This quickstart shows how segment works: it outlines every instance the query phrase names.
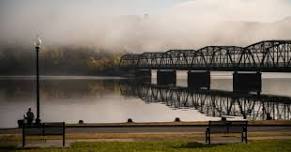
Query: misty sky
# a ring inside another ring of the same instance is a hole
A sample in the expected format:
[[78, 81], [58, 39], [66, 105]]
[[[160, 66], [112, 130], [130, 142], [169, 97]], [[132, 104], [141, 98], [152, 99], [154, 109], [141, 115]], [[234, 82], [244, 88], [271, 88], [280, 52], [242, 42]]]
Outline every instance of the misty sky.
[[56, 10], [60, 9], [66, 9], [69, 7], [73, 7], [81, 9], [85, 8], [87, 11], [94, 8], [94, 12], [100, 12], [100, 13], [104, 12], [112, 14], [120, 15], [137, 14], [141, 14], [145, 12], [157, 12], [161, 11], [161, 9], [167, 8], [175, 5], [176, 4], [187, 1], [188, 0], [84, 0], [86, 1], [80, 0], [48, 0], [50, 1], [44, 0], [23, 0], [25, 1], [17, 0], [2, 0], [1, 2], [3, 7], [17, 8], [30, 7], [28, 8], [35, 7], [39, 7], [43, 9], [47, 9], [47, 8]]
[[90, 46], [111, 51], [123, 50], [130, 51], [158, 51], [173, 48], [198, 48], [204, 45], [222, 44], [237, 45], [246, 45], [255, 41], [266, 39], [291, 39], [291, 0], [0, 0], [0, 41], [2, 45], [22, 44], [28, 46], [35, 37], [35, 35], [40, 34], [44, 42], [44, 46], [57, 45], [65, 45]]

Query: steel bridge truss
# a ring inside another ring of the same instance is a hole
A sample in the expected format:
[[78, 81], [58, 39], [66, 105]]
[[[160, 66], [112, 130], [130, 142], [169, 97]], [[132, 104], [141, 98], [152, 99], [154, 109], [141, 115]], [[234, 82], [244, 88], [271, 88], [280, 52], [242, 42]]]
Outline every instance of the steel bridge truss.
[[206, 70], [229, 71], [270, 71], [275, 72], [279, 71], [286, 72], [291, 72], [291, 41], [283, 40], [269, 40], [267, 41], [263, 41], [250, 45], [246, 47], [230, 46], [209, 46], [196, 50], [170, 50], [166, 52], [148, 52], [140, 54], [127, 54], [121, 57], [120, 62], [120, 67], [125, 69], [129, 68], [136, 69], [169, 69], [192, 70]]
[[231, 92], [216, 90], [191, 90], [187, 88], [179, 87], [164, 87], [156, 85], [140, 85], [136, 86], [127, 84], [121, 84], [121, 94], [125, 96], [129, 96], [138, 97], [147, 103], [161, 103], [166, 105], [174, 109], [194, 109], [207, 116], [215, 117], [228, 116], [242, 117], [251, 120], [265, 120], [269, 118], [277, 120], [291, 120], [291, 98], [287, 97], [266, 95], [242, 94], [235, 94]]

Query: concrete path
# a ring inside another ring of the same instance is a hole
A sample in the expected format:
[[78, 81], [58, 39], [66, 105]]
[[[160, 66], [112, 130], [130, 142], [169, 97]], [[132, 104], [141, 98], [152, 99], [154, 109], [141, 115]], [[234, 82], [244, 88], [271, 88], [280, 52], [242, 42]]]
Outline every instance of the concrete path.
[[[205, 132], [206, 126], [101, 126], [93, 127], [95, 126], [91, 126], [89, 127], [67, 127], [66, 129], [66, 133], [139, 133], [170, 132]], [[275, 131], [286, 131], [291, 132], [291, 126], [249, 126], [248, 129], [249, 132], [262, 131], [270, 132]], [[0, 134], [21, 134], [21, 129], [15, 128], [17, 129], [0, 129]]]
[[[205, 132], [206, 128], [206, 126], [159, 126], [155, 126], [153, 127], [88, 127], [82, 128], [84, 127], [78, 128], [68, 128], [66, 129], [68, 133], [116, 133], [137, 133], [156, 132]], [[249, 132], [260, 131], [265, 131], [269, 132], [274, 131], [290, 131], [291, 133], [291, 126], [251, 126], [247, 128]]]

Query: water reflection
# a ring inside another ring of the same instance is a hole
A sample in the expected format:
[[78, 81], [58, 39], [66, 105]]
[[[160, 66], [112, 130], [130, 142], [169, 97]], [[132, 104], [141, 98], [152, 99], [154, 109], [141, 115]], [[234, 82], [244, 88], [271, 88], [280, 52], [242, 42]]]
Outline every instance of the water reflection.
[[[94, 80], [69, 80], [52, 79], [46, 79], [41, 81], [41, 99], [51, 99], [52, 103], [56, 99], [64, 99], [69, 98], [80, 99], [84, 97], [96, 96], [96, 95], [101, 97], [109, 93], [113, 94], [119, 92], [119, 88], [118, 84], [119, 80], [102, 80], [98, 81]], [[31, 99], [35, 92], [34, 89], [35, 89], [33, 83], [35, 82], [32, 80], [24, 80], [20, 79], [16, 80], [12, 80], [8, 79], [9, 80], [0, 80], [0, 89], [1, 97], [6, 101], [21, 101], [18, 97]]]
[[[217, 90], [191, 92], [185, 87], [164, 88], [159, 86], [151, 85], [142, 85], [138, 82], [132, 83], [122, 79], [103, 78], [97, 77], [92, 78], [88, 77], [75, 78], [67, 77], [52, 77], [48, 78], [42, 78], [40, 84], [40, 114], [42, 121], [48, 122], [57, 121], [64, 121], [67, 123], [76, 123], [80, 120], [84, 120], [85, 123], [101, 123], [124, 122], [130, 117], [136, 122], [166, 122], [173, 121], [177, 116], [183, 121], [199, 121], [218, 120], [221, 115], [228, 115], [241, 118], [246, 117], [254, 120], [267, 119], [267, 112], [274, 119], [290, 119], [290, 99], [287, 97], [246, 95], [248, 96], [233, 96], [230, 88], [232, 87], [231, 79], [216, 79], [211, 81], [211, 87]], [[30, 106], [35, 114], [36, 109], [34, 81], [30, 78], [16, 77], [18, 78], [0, 78], [0, 128], [8, 128], [17, 126], [17, 120], [21, 118]], [[290, 79], [269, 79], [264, 82], [263, 93], [266, 93], [287, 95], [291, 94], [290, 83]], [[176, 84], [186, 84], [187, 80], [178, 80]], [[222, 88], [227, 91], [217, 91]]]
[[131, 96], [138, 97], [147, 103], [162, 103], [172, 108], [177, 109], [193, 109], [197, 110], [201, 113], [211, 117], [220, 117], [224, 116], [235, 117], [240, 117], [245, 119], [254, 120], [268, 120], [272, 119], [277, 120], [291, 120], [291, 98], [289, 97], [269, 95], [250, 94], [240, 93], [235, 93], [230, 91], [214, 90], [209, 90], [201, 89], [195, 90], [185, 87], [161, 86], [154, 84], [145, 83], [141, 83], [136, 80], [131, 81], [129, 80], [125, 81], [125, 80], [120, 83], [121, 94], [125, 96]]
[[[132, 118], [136, 122], [164, 122], [173, 121], [175, 117], [179, 117], [184, 121], [193, 121], [214, 120], [213, 118], [207, 117], [194, 110], [173, 110], [162, 104], [146, 104], [140, 98], [121, 96], [119, 85], [119, 79], [103, 78], [96, 77], [93, 79], [86, 77], [82, 77], [82, 79], [72, 79], [55, 77], [51, 78], [42, 79], [40, 83], [40, 116], [43, 122], [49, 122], [64, 121], [67, 123], [76, 123], [80, 120], [84, 120], [85, 123], [112, 123], [125, 122], [128, 118]], [[33, 112], [36, 113], [35, 100], [34, 81], [30, 79], [16, 78], [14, 79], [0, 79], [0, 128], [6, 128], [17, 127], [17, 120], [21, 118], [30, 106]]]
[[[40, 83], [41, 87], [40, 92], [40, 114], [42, 121], [64, 121], [70, 123], [77, 122], [81, 119], [87, 122], [98, 122], [111, 121], [117, 121], [103, 116], [105, 120], [98, 118], [110, 111], [111, 110], [102, 111], [102, 106], [106, 107], [107, 106], [104, 102], [108, 101], [108, 104], [112, 104], [112, 98], [119, 98], [119, 86], [118, 84], [119, 80], [98, 80], [84, 79], [80, 80], [48, 79], [43, 79]], [[17, 127], [17, 120], [21, 118], [30, 106], [35, 114], [36, 112], [36, 106], [34, 82], [32, 79], [10, 79], [0, 80], [0, 128]]]

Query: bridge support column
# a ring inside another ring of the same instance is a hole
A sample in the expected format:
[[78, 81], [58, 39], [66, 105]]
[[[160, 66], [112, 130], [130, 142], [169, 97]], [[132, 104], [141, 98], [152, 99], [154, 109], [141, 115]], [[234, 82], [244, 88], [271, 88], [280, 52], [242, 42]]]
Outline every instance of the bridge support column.
[[262, 85], [261, 72], [251, 73], [238, 73], [236, 70], [233, 74], [233, 91], [236, 92], [257, 92], [259, 94], [261, 91]]
[[151, 82], [151, 76], [152, 74], [150, 69], [142, 69], [140, 70], [136, 70], [134, 74], [135, 74], [135, 78], [142, 80], [146, 82]]
[[160, 85], [176, 85], [176, 71], [174, 70], [158, 70], [157, 73], [157, 84]]
[[196, 89], [205, 88], [210, 89], [210, 71], [188, 71], [188, 76], [187, 80], [188, 84], [188, 87], [192, 89]]

